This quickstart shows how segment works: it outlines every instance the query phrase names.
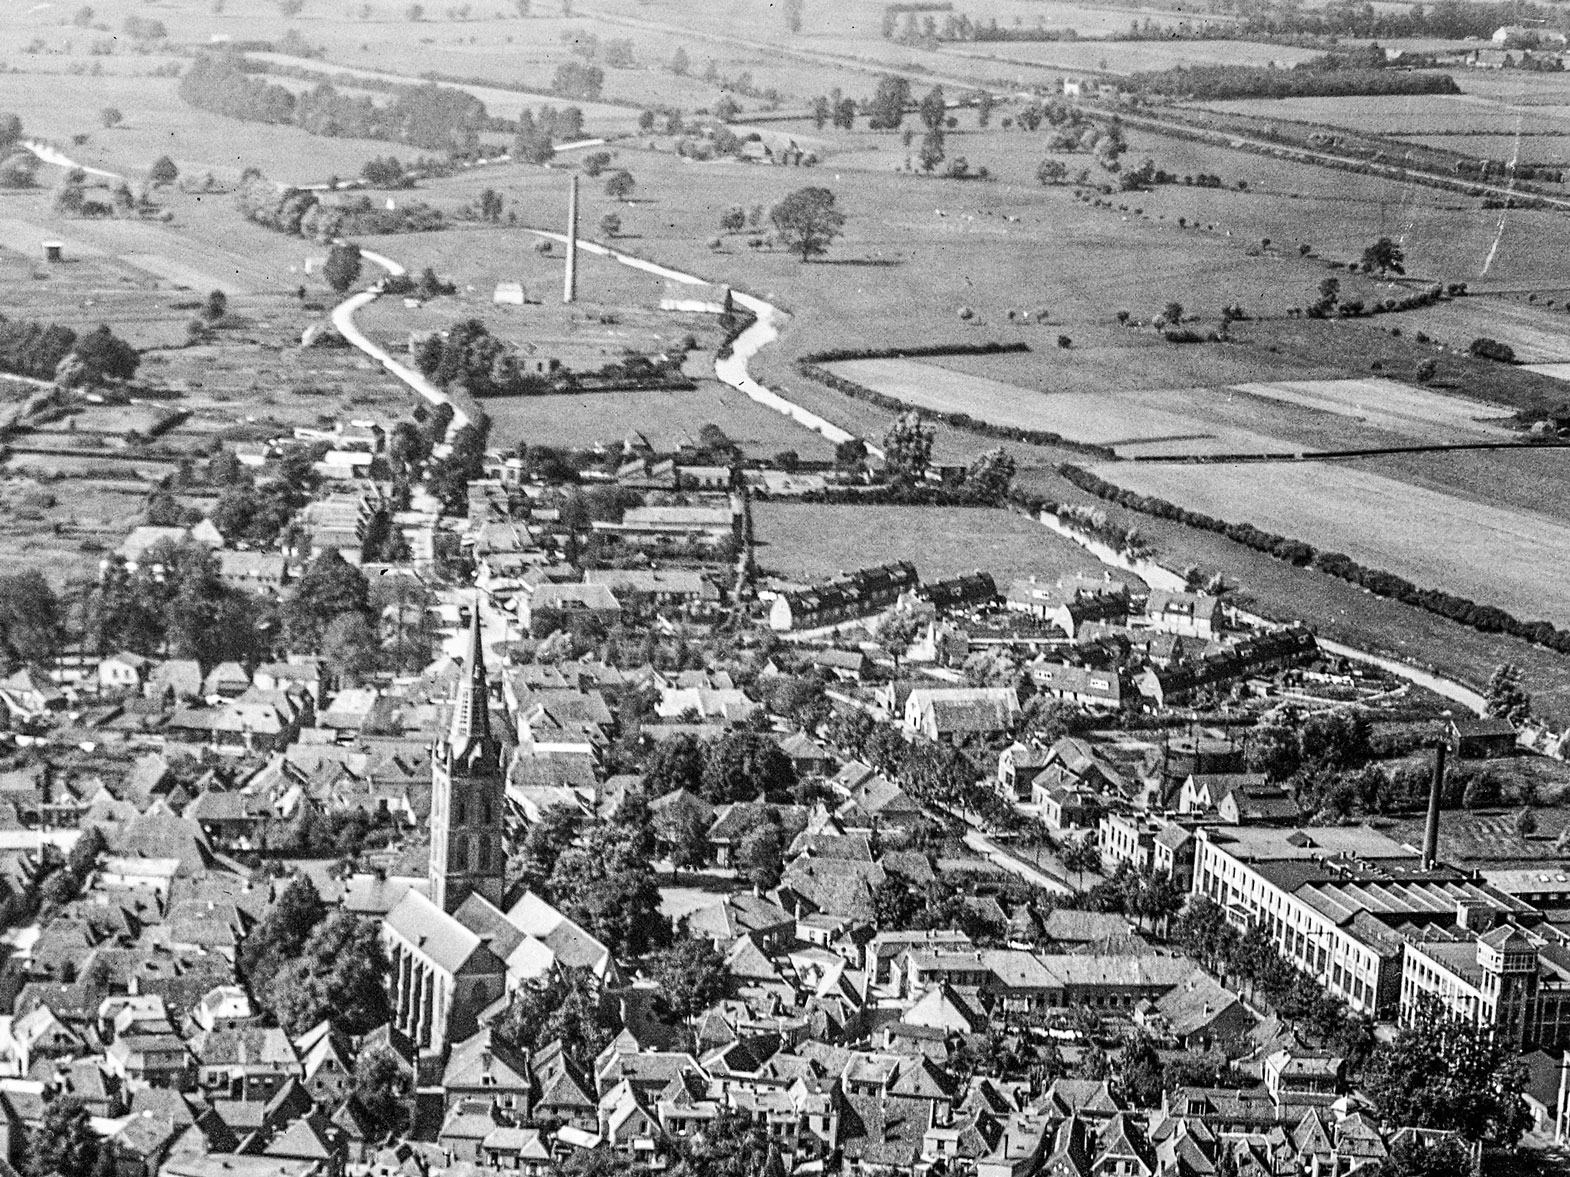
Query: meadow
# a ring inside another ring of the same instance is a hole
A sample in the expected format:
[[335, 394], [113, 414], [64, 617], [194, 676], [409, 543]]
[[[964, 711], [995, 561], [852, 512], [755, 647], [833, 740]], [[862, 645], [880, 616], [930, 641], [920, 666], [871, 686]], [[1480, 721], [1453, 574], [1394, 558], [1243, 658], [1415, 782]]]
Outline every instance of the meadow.
[[760, 501], [753, 507], [759, 566], [786, 579], [812, 581], [887, 561], [910, 560], [926, 581], [979, 570], [990, 573], [1004, 591], [1011, 580], [1034, 575], [1048, 582], [1079, 572], [1099, 577], [1104, 568], [1083, 550], [1023, 514], [994, 509], [827, 505]]
[[1284, 381], [1205, 388], [1147, 390], [1109, 385], [1097, 393], [1056, 391], [1049, 382], [1052, 353], [1040, 357], [1043, 380], [1034, 388], [969, 374], [979, 368], [1006, 365], [1017, 370], [1028, 357], [952, 357], [932, 363], [893, 359], [851, 361], [831, 365], [838, 374], [917, 407], [944, 413], [966, 413], [989, 424], [1056, 433], [1070, 440], [1112, 447], [1120, 457], [1292, 453], [1308, 448], [1333, 450], [1401, 445], [1510, 440], [1516, 435], [1498, 423], [1503, 414], [1498, 407], [1378, 378], [1334, 381]]
[[1570, 525], [1541, 514], [1469, 501], [1340, 464], [1295, 463], [1190, 465], [1186, 466], [1122, 463], [1097, 466], [1096, 473], [1118, 484], [1228, 521], [1247, 522], [1407, 578], [1419, 586], [1443, 589], [1480, 602], [1496, 605], [1522, 618], [1545, 619], [1562, 626], [1570, 624], [1570, 600], [1557, 590], [1562, 580], [1563, 553], [1570, 550]]

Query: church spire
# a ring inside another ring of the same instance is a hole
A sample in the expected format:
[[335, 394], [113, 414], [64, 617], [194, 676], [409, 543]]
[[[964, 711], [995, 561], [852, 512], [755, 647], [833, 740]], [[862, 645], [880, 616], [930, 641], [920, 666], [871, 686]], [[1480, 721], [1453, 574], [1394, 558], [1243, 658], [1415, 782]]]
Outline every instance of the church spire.
[[494, 746], [490, 729], [487, 674], [485, 666], [480, 617], [480, 597], [476, 595], [471, 610], [471, 619], [466, 661], [456, 695], [448, 741], [453, 760], [468, 760], [473, 753], [491, 751]]

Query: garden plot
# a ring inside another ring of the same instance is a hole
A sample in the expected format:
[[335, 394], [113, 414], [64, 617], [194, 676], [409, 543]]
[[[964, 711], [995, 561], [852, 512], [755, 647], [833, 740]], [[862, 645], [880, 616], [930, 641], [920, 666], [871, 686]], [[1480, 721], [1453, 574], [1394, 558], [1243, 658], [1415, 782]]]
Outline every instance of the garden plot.
[[1341, 464], [1273, 463], [1183, 465], [1116, 463], [1095, 468], [1100, 476], [1134, 491], [1155, 496], [1230, 522], [1246, 522], [1404, 577], [1419, 586], [1440, 589], [1505, 609], [1523, 619], [1545, 619], [1561, 626], [1570, 625], [1570, 597], [1563, 592], [1563, 554], [1570, 550], [1570, 525], [1534, 511], [1504, 509], [1414, 486]]

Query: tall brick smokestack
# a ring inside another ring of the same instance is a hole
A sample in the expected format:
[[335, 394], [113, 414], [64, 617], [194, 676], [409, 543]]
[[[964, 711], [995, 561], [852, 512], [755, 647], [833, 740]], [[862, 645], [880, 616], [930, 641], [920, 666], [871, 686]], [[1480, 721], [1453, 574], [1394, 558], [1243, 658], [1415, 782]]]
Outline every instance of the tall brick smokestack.
[[578, 176], [574, 173], [570, 178], [565, 275], [564, 280], [563, 303], [568, 304], [576, 302], [577, 288], [578, 235], [579, 229], [579, 189]]
[[1435, 748], [1429, 800], [1427, 812], [1422, 857], [1422, 869], [1431, 870], [1437, 861], [1440, 804], [1443, 784], [1447, 746], [1442, 739]]

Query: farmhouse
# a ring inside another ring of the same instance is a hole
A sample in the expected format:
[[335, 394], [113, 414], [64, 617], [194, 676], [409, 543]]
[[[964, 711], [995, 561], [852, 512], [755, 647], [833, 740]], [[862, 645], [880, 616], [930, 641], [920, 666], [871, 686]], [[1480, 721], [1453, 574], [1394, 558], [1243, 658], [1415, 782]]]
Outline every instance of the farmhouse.
[[777, 632], [811, 630], [869, 617], [895, 604], [902, 593], [918, 589], [920, 582], [914, 566], [908, 562], [898, 562], [860, 570], [813, 587], [782, 593], [773, 603], [770, 614], [770, 627]]
[[620, 616], [621, 606], [613, 590], [602, 584], [565, 584], [545, 583], [524, 590], [517, 598], [517, 607], [521, 625], [533, 636], [544, 636], [556, 630], [567, 628], [577, 619], [591, 619], [607, 626], [615, 624]]

